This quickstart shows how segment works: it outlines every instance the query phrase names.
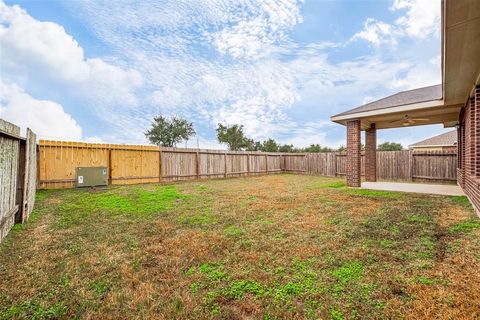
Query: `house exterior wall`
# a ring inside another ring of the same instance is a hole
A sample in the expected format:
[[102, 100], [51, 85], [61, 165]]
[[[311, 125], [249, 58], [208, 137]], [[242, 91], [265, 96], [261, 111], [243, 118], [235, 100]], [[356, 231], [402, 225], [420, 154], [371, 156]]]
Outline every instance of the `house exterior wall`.
[[459, 140], [458, 147], [459, 160], [457, 165], [458, 177], [458, 182], [474, 206], [480, 216], [480, 86], [476, 86], [472, 96], [467, 101], [460, 115], [458, 131]]

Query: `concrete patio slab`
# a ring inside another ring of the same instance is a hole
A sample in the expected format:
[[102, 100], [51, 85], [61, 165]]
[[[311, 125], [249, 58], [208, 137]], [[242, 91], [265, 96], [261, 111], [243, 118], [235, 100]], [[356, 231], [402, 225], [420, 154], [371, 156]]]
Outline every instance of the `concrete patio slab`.
[[410, 183], [381, 182], [364, 182], [361, 184], [361, 188], [365, 189], [406, 192], [417, 193], [433, 194], [442, 195], [461, 196], [465, 195], [461, 189], [458, 185], [446, 185], [432, 184]]

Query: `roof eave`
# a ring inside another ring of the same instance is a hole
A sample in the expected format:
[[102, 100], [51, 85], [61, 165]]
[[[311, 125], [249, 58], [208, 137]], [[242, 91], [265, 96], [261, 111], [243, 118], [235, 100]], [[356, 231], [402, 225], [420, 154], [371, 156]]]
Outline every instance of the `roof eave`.
[[457, 144], [455, 143], [453, 144], [449, 144], [435, 145], [431, 144], [433, 145], [410, 145], [409, 148], [423, 148], [440, 147], [456, 147]]
[[365, 111], [353, 113], [345, 114], [338, 114], [331, 117], [331, 121], [341, 124], [345, 124], [347, 120], [352, 120], [370, 117], [375, 116], [391, 114], [402, 112], [440, 107], [444, 106], [444, 99], [435, 99], [437, 100], [432, 100], [416, 103], [402, 105], [374, 110]]

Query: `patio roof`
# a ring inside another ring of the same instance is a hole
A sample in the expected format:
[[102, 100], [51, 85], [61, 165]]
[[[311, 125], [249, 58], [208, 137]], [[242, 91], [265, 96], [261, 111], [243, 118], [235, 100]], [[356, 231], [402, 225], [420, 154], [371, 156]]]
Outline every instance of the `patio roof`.
[[332, 117], [335, 118], [345, 115], [348, 115], [383, 109], [409, 105], [432, 101], [437, 104], [441, 104], [442, 94], [442, 84], [400, 92], [376, 101], [371, 102], [353, 109], [344, 112]]
[[[442, 84], [400, 92], [390, 96], [355, 108], [331, 117], [332, 121], [345, 125], [349, 120], [360, 119], [362, 130], [367, 128], [374, 122], [377, 129], [430, 124], [442, 124], [446, 127], [452, 127], [457, 124], [460, 110], [470, 94], [474, 84], [479, 84], [480, 80], [477, 76], [480, 70], [480, 19], [480, 0], [458, 0], [456, 1], [442, 1]], [[429, 120], [403, 122], [398, 120], [414, 118]]]

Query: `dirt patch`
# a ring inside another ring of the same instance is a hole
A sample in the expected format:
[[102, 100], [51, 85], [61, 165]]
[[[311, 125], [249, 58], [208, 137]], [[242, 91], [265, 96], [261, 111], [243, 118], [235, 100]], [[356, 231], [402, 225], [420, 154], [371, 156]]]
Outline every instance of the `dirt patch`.
[[[148, 319], [345, 319], [377, 318], [476, 319], [480, 308], [480, 237], [477, 219], [462, 199], [423, 195], [405, 195], [385, 192], [360, 192], [345, 187], [340, 179], [293, 175], [275, 175], [244, 178], [175, 183], [173, 187], [154, 185], [119, 187], [97, 192], [70, 190], [40, 193], [32, 223], [12, 232], [0, 249], [0, 319], [31, 318], [125, 319], [138, 317]], [[93, 205], [92, 199], [103, 206]]]

